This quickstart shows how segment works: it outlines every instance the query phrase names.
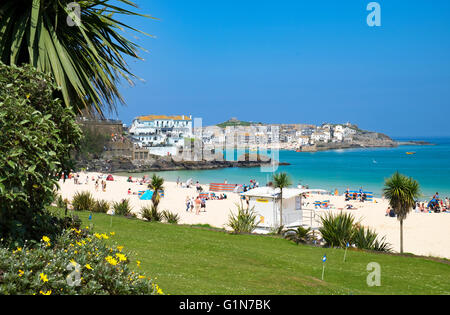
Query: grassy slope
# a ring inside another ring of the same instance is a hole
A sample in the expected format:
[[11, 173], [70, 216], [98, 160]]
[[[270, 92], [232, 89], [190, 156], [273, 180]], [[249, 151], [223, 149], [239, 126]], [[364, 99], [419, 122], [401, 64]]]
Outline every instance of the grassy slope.
[[[94, 229], [99, 232], [115, 232], [114, 241], [124, 246], [126, 251], [131, 254], [132, 260], [141, 260], [141, 269], [150, 277], [156, 278], [161, 287], [169, 294], [319, 294], [450, 294], [450, 265], [448, 264], [417, 257], [405, 257], [356, 251], [347, 251], [347, 262], [343, 262], [344, 251], [339, 249], [328, 249], [297, 245], [292, 242], [275, 237], [248, 235], [232, 235], [224, 232], [186, 226], [179, 226], [113, 217], [113, 227], [110, 229], [111, 216], [100, 214], [93, 214]], [[381, 287], [367, 287], [366, 280], [368, 273], [365, 268], [369, 262], [378, 262], [381, 266]], [[322, 266], [321, 259], [325, 252], [328, 258], [325, 271], [325, 281], [321, 281]], [[89, 224], [88, 218], [89, 213], [83, 212], [78, 214], [85, 225]]]

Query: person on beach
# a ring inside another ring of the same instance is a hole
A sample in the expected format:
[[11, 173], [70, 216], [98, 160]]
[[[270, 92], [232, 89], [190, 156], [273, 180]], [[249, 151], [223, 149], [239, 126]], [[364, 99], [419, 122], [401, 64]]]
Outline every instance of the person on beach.
[[200, 211], [201, 201], [199, 197], [198, 196], [195, 200], [196, 215], [199, 215]]
[[206, 211], [206, 202], [205, 198], [201, 198], [201, 210], [202, 208], [205, 213]]
[[195, 204], [195, 200], [193, 196], [190, 201], [190, 211], [193, 212]]
[[395, 217], [395, 213], [393, 209], [392, 210], [390, 206], [389, 206], [386, 211], [386, 216], [393, 217]]
[[186, 212], [188, 212], [190, 210], [191, 206], [191, 201], [188, 195], [186, 198]]
[[98, 179], [95, 181], [95, 191], [98, 191], [99, 186]]
[[176, 181], [177, 185], [177, 188], [179, 186], [180, 182], [180, 177], [178, 176]]

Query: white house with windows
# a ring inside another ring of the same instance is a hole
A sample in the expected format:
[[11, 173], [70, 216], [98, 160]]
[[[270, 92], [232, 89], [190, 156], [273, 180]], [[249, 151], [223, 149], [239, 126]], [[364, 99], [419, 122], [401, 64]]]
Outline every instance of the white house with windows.
[[155, 115], [150, 115], [148, 116], [141, 116], [134, 119], [129, 129], [129, 134], [134, 143], [140, 147], [144, 148], [149, 147], [176, 147], [184, 145], [184, 139], [193, 137], [192, 116], [182, 115], [177, 116]]

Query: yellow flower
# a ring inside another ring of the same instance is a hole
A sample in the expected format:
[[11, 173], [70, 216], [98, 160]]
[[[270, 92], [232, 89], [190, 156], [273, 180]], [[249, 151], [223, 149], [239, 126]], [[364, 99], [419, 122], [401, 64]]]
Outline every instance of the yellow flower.
[[141, 261], [137, 260], [136, 262], [138, 267], [140, 267]]
[[117, 246], [117, 249], [121, 252], [124, 247], [122, 246]]
[[97, 233], [93, 234], [95, 235], [95, 237], [99, 238], [97, 239], [102, 239], [102, 235], [101, 235]]
[[89, 264], [86, 264], [85, 267], [90, 270], [94, 270], [93, 269]]
[[115, 235], [115, 232], [110, 232], [110, 235], [113, 236]]
[[107, 262], [114, 266], [118, 264], [117, 260], [110, 256], [107, 256], [105, 259]]
[[45, 273], [40, 273], [40, 278], [44, 283], [47, 282], [48, 282], [48, 278], [47, 275], [43, 274]]
[[18, 273], [19, 271], [19, 277], [23, 276], [24, 272], [23, 270], [19, 270]]
[[140, 274], [138, 278], [141, 279], [145, 279], [146, 277], [141, 275]]
[[109, 238], [104, 232], [101, 236], [105, 239], [109, 239]]
[[50, 240], [47, 236], [43, 236], [42, 239], [44, 242], [49, 243], [50, 241]]
[[21, 247], [17, 247], [16, 251], [19, 252], [23, 251], [22, 250], [22, 248]]
[[53, 291], [50, 290], [46, 292], [43, 292], [41, 289], [40, 294], [45, 295], [51, 295], [51, 292]]
[[126, 261], [127, 259], [125, 255], [118, 253], [116, 253], [116, 257], [120, 258], [119, 259], [119, 261]]

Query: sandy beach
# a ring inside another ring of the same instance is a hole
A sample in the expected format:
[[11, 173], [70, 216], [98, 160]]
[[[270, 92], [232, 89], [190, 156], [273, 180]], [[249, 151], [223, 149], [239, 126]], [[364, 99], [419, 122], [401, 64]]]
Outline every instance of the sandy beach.
[[[418, 213], [413, 210], [404, 222], [404, 251], [418, 255], [442, 257], [450, 259], [450, 246], [448, 242], [450, 238], [450, 213]], [[236, 210], [235, 204], [239, 202], [239, 194], [227, 193], [227, 200], [207, 200], [206, 205], [206, 212], [202, 212], [198, 215], [193, 212], [187, 212], [185, 202], [187, 197], [197, 197], [197, 192], [195, 186], [190, 188], [182, 188], [174, 182], [164, 182], [165, 196], [161, 200], [159, 210], [167, 210], [180, 215], [180, 224], [208, 224], [215, 227], [226, 228], [227, 223], [230, 212]], [[375, 198], [373, 202], [350, 201], [358, 209], [352, 210], [341, 210], [347, 203], [342, 196], [318, 196], [312, 195], [305, 201], [311, 203], [315, 201], [328, 199], [337, 208], [332, 210], [320, 210], [321, 212], [328, 211], [346, 211], [352, 213], [356, 218], [361, 220], [361, 224], [375, 230], [379, 236], [386, 236], [386, 241], [391, 243], [394, 251], [399, 251], [400, 236], [398, 219], [384, 216], [389, 202], [380, 198]], [[119, 201], [123, 199], [129, 199], [135, 213], [139, 216], [140, 210], [143, 206], [150, 205], [152, 201], [143, 201], [136, 195], [128, 195], [128, 188], [134, 193], [147, 189], [145, 185], [127, 182], [127, 177], [114, 176], [114, 181], [107, 181], [106, 193], [102, 191], [100, 187], [96, 192], [95, 183], [92, 179], [105, 174], [93, 173], [80, 173], [80, 180], [81, 184], [75, 185], [73, 179], [60, 182], [60, 194], [70, 202], [76, 192], [88, 191], [92, 193], [95, 198], [110, 201]], [[208, 191], [208, 183], [201, 183], [204, 191]], [[85, 179], [89, 177], [87, 184]]]

